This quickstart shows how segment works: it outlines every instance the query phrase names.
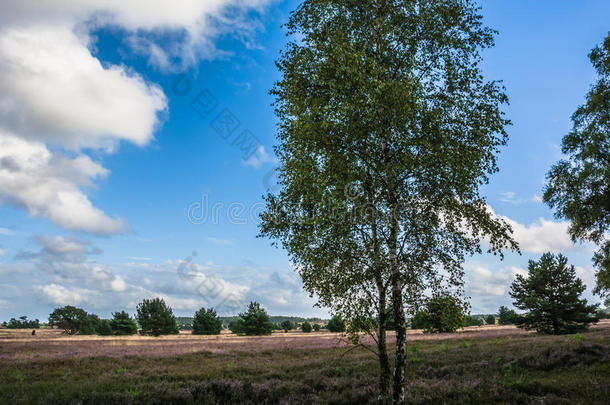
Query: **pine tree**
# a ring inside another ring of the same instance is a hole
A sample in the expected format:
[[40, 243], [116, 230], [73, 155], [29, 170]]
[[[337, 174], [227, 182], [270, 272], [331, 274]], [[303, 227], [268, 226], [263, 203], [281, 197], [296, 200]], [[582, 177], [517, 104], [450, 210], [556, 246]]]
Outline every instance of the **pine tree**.
[[544, 253], [539, 261], [530, 260], [528, 265], [529, 277], [518, 275], [512, 285], [509, 293], [515, 300], [514, 305], [520, 309], [529, 311], [517, 320], [517, 326], [527, 329], [535, 329], [538, 333], [551, 334], [573, 333], [578, 331], [587, 329], [589, 324], [598, 321], [596, 313], [598, 305], [588, 305], [587, 300], [579, 297], [586, 288], [581, 280], [577, 278], [574, 266], [567, 264], [567, 258], [560, 254], [556, 256], [550, 253]]
[[193, 321], [192, 332], [193, 334], [210, 335], [216, 335], [220, 334], [222, 327], [222, 321], [217, 315], [216, 311], [212, 308], [206, 309], [202, 308], [196, 312]]

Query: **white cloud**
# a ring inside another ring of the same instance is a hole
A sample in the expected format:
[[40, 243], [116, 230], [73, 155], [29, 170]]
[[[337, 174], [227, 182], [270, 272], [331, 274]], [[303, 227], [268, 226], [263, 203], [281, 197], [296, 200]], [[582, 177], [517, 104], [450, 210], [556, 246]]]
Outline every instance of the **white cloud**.
[[83, 300], [83, 295], [76, 291], [67, 289], [63, 286], [54, 283], [52, 284], [40, 287], [40, 291], [45, 298], [50, 302], [57, 305], [75, 305], [80, 304]]
[[543, 201], [542, 197], [540, 195], [536, 194], [532, 197], [532, 202], [538, 203], [542, 203]]
[[501, 193], [500, 194], [500, 201], [503, 202], [517, 205], [526, 202], [527, 200], [516, 196], [518, 195], [514, 192], [503, 192]]
[[[7, 228], [0, 227], [0, 235], [8, 236], [12, 236], [15, 235], [15, 232]], [[1, 165], [0, 167], [1, 169]]]
[[246, 160], [241, 161], [246, 165], [259, 169], [265, 163], [276, 162], [276, 159], [268, 154], [265, 149], [264, 145], [259, 145], [255, 153], [250, 157]]
[[248, 13], [253, 10], [260, 12], [270, 0], [184, 0], [178, 5], [168, 1], [118, 0], [58, 1], [8, 0], [3, 2], [0, 17], [0, 200], [25, 209], [30, 215], [48, 218], [56, 224], [67, 229], [106, 235], [125, 231], [125, 224], [120, 219], [110, 217], [90, 202], [84, 189], [107, 175], [108, 171], [81, 152], [83, 148], [112, 152], [122, 140], [141, 146], [150, 143], [167, 107], [167, 100], [159, 86], [147, 82], [139, 75], [123, 66], [104, 64], [90, 52], [94, 45], [90, 33], [100, 27], [110, 25], [120, 28], [135, 50], [150, 54], [150, 63], [164, 70], [170, 70], [172, 63], [182, 67], [193, 65], [201, 58], [211, 58], [218, 53], [214, 45], [215, 38], [229, 32], [238, 35], [247, 43], [249, 34], [258, 26], [247, 19]]

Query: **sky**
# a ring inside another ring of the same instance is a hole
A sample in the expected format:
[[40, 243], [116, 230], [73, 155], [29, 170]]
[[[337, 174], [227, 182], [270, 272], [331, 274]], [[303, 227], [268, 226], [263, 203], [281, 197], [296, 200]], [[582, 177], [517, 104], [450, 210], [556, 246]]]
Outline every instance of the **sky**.
[[[257, 236], [263, 194], [274, 186], [276, 120], [269, 91], [279, 76], [274, 63], [288, 38], [282, 26], [300, 2], [271, 0], [87, 1], [2, 0], [0, 23], [0, 321], [23, 315], [44, 320], [56, 306], [75, 305], [104, 317], [122, 309], [134, 314], [136, 304], [144, 298], [163, 297], [178, 315], [190, 316], [201, 307], [215, 307], [222, 315], [238, 314], [249, 301], [259, 301], [272, 315], [329, 316], [327, 308], [314, 307], [316, 300], [305, 291], [284, 250]], [[593, 302], [594, 270], [590, 261], [595, 246], [570, 242], [567, 223], [553, 217], [553, 211], [540, 200], [546, 175], [552, 164], [561, 158], [561, 139], [571, 128], [570, 118], [597, 77], [587, 58], [590, 49], [603, 40], [610, 28], [610, 4], [606, 1], [487, 1], [481, 3], [485, 23], [498, 31], [495, 48], [484, 51], [483, 73], [488, 80], [502, 80], [511, 102], [505, 111], [512, 124], [508, 129], [510, 140], [499, 156], [499, 171], [482, 191], [493, 211], [511, 224], [523, 254], [508, 253], [503, 261], [489, 254], [467, 258], [465, 284], [474, 313], [494, 313], [500, 305], [511, 305], [508, 288], [515, 275], [526, 272], [527, 262], [547, 251], [564, 253], [587, 286], [585, 297]]]

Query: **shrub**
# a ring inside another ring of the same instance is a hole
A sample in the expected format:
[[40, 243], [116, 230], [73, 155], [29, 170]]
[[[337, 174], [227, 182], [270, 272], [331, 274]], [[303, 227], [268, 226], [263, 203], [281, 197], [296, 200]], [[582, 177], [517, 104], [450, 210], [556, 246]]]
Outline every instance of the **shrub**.
[[320, 331], [321, 328], [319, 324], [314, 324], [313, 326], [313, 330], [316, 332]]
[[110, 322], [111, 329], [114, 335], [132, 335], [137, 333], [137, 325], [134, 319], [133, 320], [126, 311], [122, 311], [113, 313], [113, 318]]
[[106, 319], [102, 319], [104, 320], [100, 320], [97, 329], [96, 333], [102, 336], [108, 336], [113, 334], [113, 331], [111, 325], [111, 321]]
[[163, 299], [157, 298], [153, 299], [144, 299], [137, 307], [137, 319], [141, 329], [140, 333], [156, 336], [167, 334], [178, 334], [179, 332], [176, 320], [170, 307], [166, 305]]
[[545, 253], [538, 261], [530, 260], [528, 266], [529, 277], [525, 278], [521, 275], [517, 275], [509, 293], [515, 300], [514, 305], [518, 308], [529, 311], [517, 321], [517, 326], [526, 329], [535, 329], [538, 333], [551, 334], [574, 333], [588, 328], [589, 324], [599, 321], [596, 315], [597, 305], [588, 305], [586, 299], [581, 299], [580, 296], [586, 287], [580, 279], [576, 277], [576, 272], [573, 265], [568, 266], [566, 257], [560, 254], [556, 256], [550, 253]]
[[86, 314], [85, 318], [81, 325], [80, 334], [87, 335], [99, 334], [99, 330], [101, 325], [101, 320], [97, 315], [93, 314]]
[[232, 332], [236, 334], [241, 334], [245, 333], [245, 329], [244, 320], [239, 317], [234, 319], [229, 322], [228, 327], [231, 331]]
[[491, 325], [495, 325], [496, 321], [496, 317], [495, 319], [494, 315], [488, 315], [485, 320], [486, 324]]
[[281, 322], [280, 327], [286, 332], [295, 328], [295, 327], [294, 323], [289, 320], [284, 320], [286, 321]]
[[482, 326], [484, 323], [483, 319], [479, 317], [469, 315], [465, 317], [463, 322], [463, 326]]
[[447, 294], [441, 294], [427, 300], [425, 310], [418, 316], [421, 318], [416, 321], [422, 325], [425, 333], [444, 332], [454, 332], [464, 324], [464, 311], [463, 304], [457, 298]]
[[338, 315], [334, 315], [330, 320], [327, 325], [326, 328], [331, 332], [344, 332], [346, 329], [344, 320]]
[[206, 310], [205, 308], [202, 308], [196, 312], [194, 318], [193, 317], [192, 332], [193, 334], [208, 335], [216, 335], [220, 334], [222, 327], [222, 321], [217, 315], [216, 311], [211, 308]]
[[302, 323], [301, 328], [302, 332], [307, 333], [311, 332], [312, 331], [312, 327], [310, 323], [306, 321]]

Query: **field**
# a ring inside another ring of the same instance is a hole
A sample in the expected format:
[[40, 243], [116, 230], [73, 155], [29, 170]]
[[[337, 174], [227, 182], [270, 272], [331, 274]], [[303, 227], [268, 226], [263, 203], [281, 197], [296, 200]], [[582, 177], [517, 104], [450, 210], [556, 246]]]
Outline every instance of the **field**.
[[[265, 337], [243, 337], [225, 333], [219, 336], [194, 336], [186, 333], [158, 338], [137, 336], [129, 337], [63, 336], [56, 330], [38, 330], [34, 337], [28, 331], [1, 329], [0, 334], [0, 404], [37, 403], [126, 403], [190, 404], [196, 403], [376, 403], [377, 365], [375, 356], [368, 350], [351, 346], [337, 333], [278, 333]], [[425, 335], [418, 331], [409, 331], [407, 404], [478, 403], [607, 404], [610, 397], [610, 321], [602, 321], [588, 332], [570, 336], [540, 336], [507, 326], [472, 327], [455, 334]]]

